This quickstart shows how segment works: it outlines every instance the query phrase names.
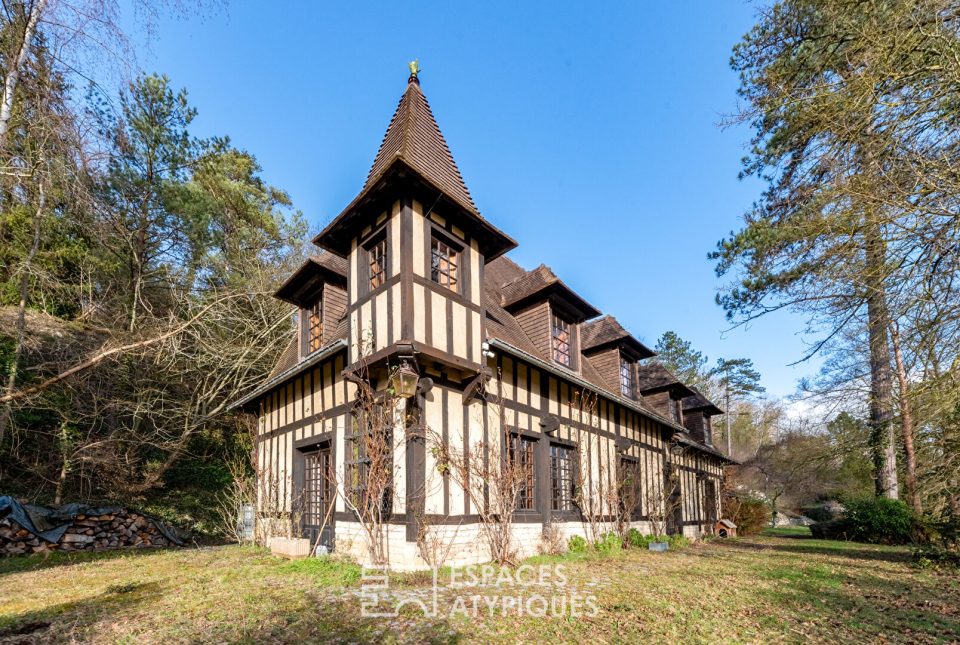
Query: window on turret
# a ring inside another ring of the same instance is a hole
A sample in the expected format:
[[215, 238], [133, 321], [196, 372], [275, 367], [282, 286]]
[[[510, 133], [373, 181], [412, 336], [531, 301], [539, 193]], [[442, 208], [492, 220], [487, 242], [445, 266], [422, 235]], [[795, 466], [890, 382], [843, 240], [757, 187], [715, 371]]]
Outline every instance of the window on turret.
[[458, 251], [437, 237], [433, 237], [431, 243], [431, 279], [435, 282], [456, 292], [458, 281]]
[[371, 291], [379, 287], [385, 283], [387, 275], [387, 244], [385, 234], [381, 234], [373, 239], [366, 247], [369, 264], [369, 288]]
[[622, 395], [633, 399], [635, 390], [633, 367], [632, 362], [622, 355], [620, 357], [620, 383]]
[[552, 356], [554, 361], [567, 367], [571, 367], [571, 324], [553, 313], [552, 318]]

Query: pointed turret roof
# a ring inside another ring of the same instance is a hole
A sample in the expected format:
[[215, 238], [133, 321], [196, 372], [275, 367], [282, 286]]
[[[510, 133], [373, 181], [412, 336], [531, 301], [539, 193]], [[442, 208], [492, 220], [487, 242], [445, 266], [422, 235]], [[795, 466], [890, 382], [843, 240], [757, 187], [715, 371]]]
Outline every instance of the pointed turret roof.
[[456, 223], [477, 240], [486, 260], [490, 261], [516, 246], [516, 242], [491, 224], [480, 215], [421, 89], [417, 76], [412, 74], [391, 120], [361, 192], [313, 241], [318, 245], [344, 257], [349, 251], [350, 240], [357, 230], [369, 224], [369, 214], [388, 207], [397, 197], [418, 199], [427, 208], [460, 213], [464, 216]]
[[416, 77], [411, 77], [406, 90], [402, 96], [382, 142], [370, 171], [364, 189], [371, 187], [396, 159], [400, 159], [473, 214], [479, 213], [433, 115], [432, 111]]

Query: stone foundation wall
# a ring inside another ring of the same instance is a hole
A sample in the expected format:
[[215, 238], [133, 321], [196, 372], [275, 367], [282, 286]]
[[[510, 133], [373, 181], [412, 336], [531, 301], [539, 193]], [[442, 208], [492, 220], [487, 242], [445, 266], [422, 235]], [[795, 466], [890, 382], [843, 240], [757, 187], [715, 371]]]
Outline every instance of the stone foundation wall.
[[[456, 525], [439, 525], [430, 527], [428, 534], [438, 550], [446, 554], [442, 564], [455, 567], [490, 562], [490, 555], [486, 537], [479, 523]], [[406, 541], [406, 527], [400, 523], [386, 527], [391, 570], [422, 570], [430, 568], [422, 557], [416, 543]], [[335, 530], [336, 552], [362, 564], [369, 561], [363, 529], [359, 523], [337, 521]], [[512, 525], [514, 542], [520, 559], [540, 554], [542, 545], [543, 524], [539, 523], [518, 523]], [[576, 521], [564, 522], [555, 522], [551, 525], [558, 531], [563, 548], [574, 534], [587, 538], [584, 523]], [[646, 535], [652, 532], [649, 523], [645, 521], [631, 522], [631, 527]], [[701, 535], [697, 526], [684, 527], [684, 533], [688, 538], [696, 539]], [[604, 532], [615, 531], [615, 525], [611, 522]]]

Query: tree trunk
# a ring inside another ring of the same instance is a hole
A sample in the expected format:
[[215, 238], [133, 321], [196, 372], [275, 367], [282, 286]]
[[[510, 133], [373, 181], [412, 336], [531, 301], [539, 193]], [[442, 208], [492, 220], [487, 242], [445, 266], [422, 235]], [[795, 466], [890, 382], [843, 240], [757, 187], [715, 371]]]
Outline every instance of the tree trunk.
[[914, 443], [914, 427], [910, 402], [910, 387], [902, 354], [899, 332], [895, 323], [890, 329], [893, 350], [896, 367], [896, 373], [900, 392], [899, 403], [905, 458], [905, 483], [907, 502], [918, 516], [922, 511], [917, 484], [916, 473], [916, 455]]
[[867, 307], [871, 381], [870, 404], [871, 443], [873, 451], [877, 495], [895, 499], [899, 497], [896, 462], [895, 435], [893, 420], [893, 401], [891, 356], [888, 335], [890, 320], [886, 299], [884, 280], [886, 259], [886, 248], [878, 225], [868, 219], [865, 233], [866, 269], [864, 280], [867, 290]]
[[[41, 234], [41, 226], [46, 197], [44, 181], [38, 182], [38, 205], [34, 220], [33, 240], [29, 251], [20, 269], [19, 296], [16, 326], [16, 338], [13, 358], [9, 368], [9, 372], [5, 392], [8, 397], [15, 391], [19, 365], [23, 352], [25, 337], [25, 313], [29, 291], [29, 281], [32, 263], [39, 249]], [[12, 404], [8, 401], [0, 412], [0, 443], [4, 438], [6, 429], [12, 416]]]
[[729, 384], [725, 389], [725, 429], [727, 453], [728, 457], [732, 458], [731, 418], [730, 417], [731, 412], [730, 407], [730, 403]]
[[2, 97], [0, 97], [0, 148], [4, 147], [11, 117], [14, 95], [21, 71], [24, 65], [41, 15], [45, 9], [48, 0], [37, 0], [30, 9], [22, 37], [19, 43], [16, 56], [11, 62], [5, 79]]

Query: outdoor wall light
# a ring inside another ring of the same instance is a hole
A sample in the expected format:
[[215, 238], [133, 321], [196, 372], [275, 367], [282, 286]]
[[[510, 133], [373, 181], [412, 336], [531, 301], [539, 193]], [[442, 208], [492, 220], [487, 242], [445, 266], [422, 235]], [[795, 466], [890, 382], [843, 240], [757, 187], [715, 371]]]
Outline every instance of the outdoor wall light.
[[408, 398], [414, 396], [417, 392], [417, 386], [420, 379], [419, 374], [410, 364], [407, 360], [403, 360], [400, 365], [390, 376], [390, 382], [397, 395], [402, 398]]

